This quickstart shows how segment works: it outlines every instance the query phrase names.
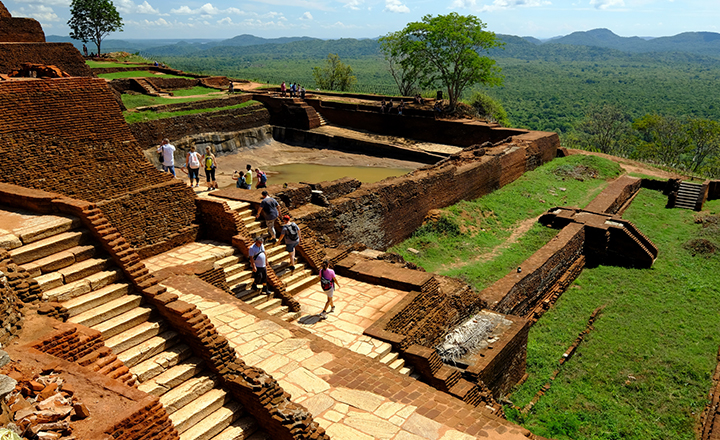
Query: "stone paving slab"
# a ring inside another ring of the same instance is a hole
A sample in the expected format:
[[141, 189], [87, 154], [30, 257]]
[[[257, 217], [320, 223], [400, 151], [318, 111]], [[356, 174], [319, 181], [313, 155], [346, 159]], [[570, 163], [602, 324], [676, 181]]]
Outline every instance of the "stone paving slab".
[[[211, 320], [245, 363], [263, 369], [275, 378], [294, 401], [306, 407], [333, 439], [375, 439], [408, 440], [413, 439], [464, 440], [478, 437], [490, 439], [514, 440], [527, 439], [530, 434], [527, 430], [494, 416], [400, 373], [366, 356], [360, 355], [312, 334], [305, 326], [297, 326], [268, 315], [240, 301], [222, 301], [224, 313], [211, 313]], [[201, 297], [199, 292], [185, 293], [181, 287], [167, 286], [169, 292], [175, 293], [183, 300], [197, 304], [203, 310], [217, 312], [220, 303]], [[360, 286], [346, 280], [348, 286], [361, 292]], [[378, 298], [383, 294], [392, 294], [386, 291], [378, 293], [373, 297]]]
[[215, 261], [233, 255], [235, 251], [232, 245], [220, 242], [209, 240], [205, 240], [187, 244], [173, 249], [164, 253], [148, 258], [142, 261], [151, 273], [167, 268], [182, 265], [203, 261]]
[[0, 247], [9, 250], [17, 248], [23, 245], [67, 231], [68, 231], [81, 225], [79, 219], [67, 216], [49, 215], [39, 215], [26, 211], [5, 206], [0, 207]]

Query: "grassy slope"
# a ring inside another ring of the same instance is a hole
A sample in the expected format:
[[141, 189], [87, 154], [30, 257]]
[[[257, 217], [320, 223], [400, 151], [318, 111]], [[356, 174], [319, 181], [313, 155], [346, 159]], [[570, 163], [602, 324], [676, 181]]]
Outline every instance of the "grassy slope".
[[[524, 406], [548, 379], [562, 354], [583, 328], [595, 307], [606, 306], [591, 332], [574, 357], [559, 374], [552, 387], [525, 417], [510, 411], [510, 417], [540, 435], [559, 439], [694, 439], [693, 427], [704, 406], [720, 338], [719, 298], [720, 270], [719, 257], [693, 257], [681, 246], [702, 228], [693, 222], [693, 212], [679, 209], [665, 210], [666, 198], [657, 192], [642, 190], [623, 217], [633, 222], [660, 248], [659, 258], [652, 269], [642, 270], [608, 267], [586, 269], [574, 284], [531, 330], [528, 352], [528, 380], [511, 398], [516, 405]], [[720, 202], [712, 201], [705, 208], [720, 213]]]
[[171, 74], [160, 74], [153, 72], [141, 70], [135, 71], [124, 71], [112, 73], [102, 74], [97, 75], [99, 78], [108, 79], [131, 78], [136, 77], [150, 77], [173, 78], [182, 78], [193, 79], [192, 77], [182, 76]]
[[[391, 249], [429, 271], [461, 278], [479, 290], [499, 279], [526, 259], [556, 235], [557, 231], [535, 225], [515, 243], [495, 251], [492, 259], [486, 262], [484, 256], [503, 244], [518, 226], [529, 219], [536, 218], [553, 206], [575, 205], [584, 206], [598, 194], [607, 183], [602, 179], [617, 176], [620, 168], [614, 163], [602, 158], [578, 155], [556, 160], [524, 175], [516, 181], [493, 193], [474, 201], [461, 202], [444, 210], [443, 218], [439, 222], [421, 227], [411, 238]], [[573, 170], [576, 165], [589, 166], [599, 170], [601, 179], [589, 179], [582, 181], [556, 175], [557, 170]], [[419, 254], [409, 253], [408, 248], [420, 250]]]
[[207, 108], [172, 112], [155, 112], [150, 110], [134, 112], [124, 112], [125, 119], [128, 124], [166, 118], [202, 113], [233, 109], [246, 107], [254, 104], [258, 104], [260, 102], [251, 100], [244, 103], [228, 106], [211, 108]]

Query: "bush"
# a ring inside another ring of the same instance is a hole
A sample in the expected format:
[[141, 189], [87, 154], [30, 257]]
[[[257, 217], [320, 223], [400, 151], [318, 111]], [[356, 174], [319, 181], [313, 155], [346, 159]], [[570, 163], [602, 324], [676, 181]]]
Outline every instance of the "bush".
[[475, 92], [470, 99], [468, 103], [477, 113], [477, 116], [491, 122], [496, 122], [502, 126], [509, 126], [510, 122], [508, 118], [507, 113], [499, 101], [481, 92]]

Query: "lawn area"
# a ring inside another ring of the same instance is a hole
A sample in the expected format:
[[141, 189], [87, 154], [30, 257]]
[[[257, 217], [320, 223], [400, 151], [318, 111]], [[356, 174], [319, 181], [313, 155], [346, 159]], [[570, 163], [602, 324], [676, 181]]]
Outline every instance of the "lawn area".
[[[667, 199], [662, 193], [642, 189], [623, 217], [632, 222], [659, 247], [659, 256], [652, 269], [630, 269], [603, 266], [584, 270], [579, 278], [531, 330], [528, 345], [527, 370], [530, 378], [509, 398], [516, 406], [523, 407], [548, 380], [563, 353], [585, 326], [595, 307], [606, 306], [594, 324], [595, 329], [587, 336], [575, 355], [562, 369], [550, 389], [526, 415], [507, 408], [508, 417], [539, 435], [559, 440], [572, 439], [695, 439], [694, 427], [705, 405], [720, 339], [720, 259], [717, 254], [693, 256], [685, 245], [691, 239], [704, 238], [719, 246], [717, 222], [694, 223], [698, 213], [681, 209], [664, 209]], [[720, 200], [706, 203], [706, 214], [719, 215]]]
[[175, 96], [188, 96], [199, 95], [216, 94], [219, 95], [214, 97], [217, 97], [228, 93], [221, 90], [200, 86], [190, 88], [186, 89], [172, 90], [172, 94]]
[[130, 77], [151, 77], [174, 78], [186, 78], [193, 79], [192, 77], [182, 76], [170, 74], [161, 74], [154, 72], [143, 70], [138, 70], [136, 71], [125, 71], [112, 73], [102, 74], [96, 75], [100, 78], [107, 79], [132, 78]]
[[120, 67], [118, 68], [134, 67], [143, 68], [150, 66], [147, 64], [128, 64], [112, 62], [101, 62], [90, 60], [86, 60], [86, 64], [91, 68], [113, 68]]
[[121, 97], [124, 105], [128, 109], [132, 109], [137, 107], [152, 106], [152, 105], [169, 104], [198, 101], [201, 100], [212, 99], [213, 96], [186, 98], [178, 98], [178, 99], [144, 95], [137, 95], [123, 94]]
[[[429, 222], [417, 230], [411, 238], [390, 249], [400, 254], [407, 260], [419, 265], [428, 271], [462, 279], [479, 291], [507, 274], [556, 235], [558, 231], [538, 225], [535, 219], [552, 207], [570, 205], [584, 207], [607, 185], [608, 180], [618, 176], [621, 168], [613, 162], [596, 156], [574, 155], [569, 157], [557, 159], [525, 174], [515, 181], [497, 191], [476, 200], [462, 202], [442, 210], [442, 216], [435, 222]], [[596, 178], [591, 177], [592, 169], [596, 174]], [[407, 248], [412, 248], [420, 252], [414, 253]]]
[[259, 104], [259, 102], [251, 100], [244, 103], [230, 106], [211, 108], [171, 112], [155, 112], [150, 110], [134, 112], [124, 112], [125, 121], [129, 124], [153, 120], [173, 117], [194, 114], [219, 111], [246, 107], [255, 104]]

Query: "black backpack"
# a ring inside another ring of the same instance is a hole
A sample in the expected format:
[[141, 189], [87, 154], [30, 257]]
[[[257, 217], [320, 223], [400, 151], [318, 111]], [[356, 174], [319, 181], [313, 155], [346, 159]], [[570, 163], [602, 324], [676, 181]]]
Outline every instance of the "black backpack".
[[288, 225], [287, 232], [288, 230], [287, 236], [289, 240], [293, 241], [297, 241], [299, 237], [298, 234], [298, 229], [299, 229], [297, 225], [293, 223], [292, 223]]

